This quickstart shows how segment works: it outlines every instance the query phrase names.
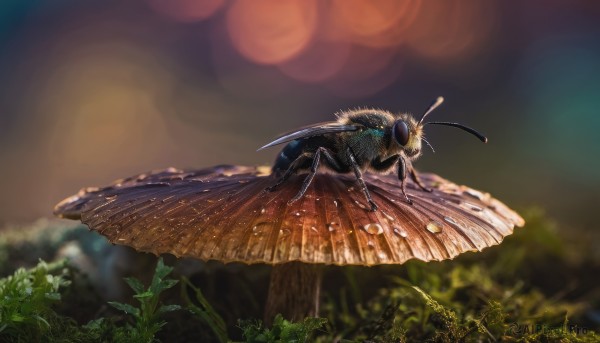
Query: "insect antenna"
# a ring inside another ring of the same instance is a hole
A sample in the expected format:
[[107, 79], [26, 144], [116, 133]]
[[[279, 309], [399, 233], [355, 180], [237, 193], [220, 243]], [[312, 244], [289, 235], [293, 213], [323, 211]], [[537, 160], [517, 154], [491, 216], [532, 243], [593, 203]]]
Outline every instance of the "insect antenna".
[[461, 129], [475, 136], [480, 140], [485, 143], [487, 143], [488, 139], [482, 134], [474, 129], [458, 123], [450, 122], [428, 122], [423, 125], [433, 124], [431, 125], [439, 125], [456, 127]]
[[429, 146], [433, 153], [435, 153], [435, 151], [432, 145], [423, 137], [421, 139]]
[[439, 96], [430, 106], [421, 117], [418, 123], [420, 125], [421, 125], [426, 116], [429, 114], [443, 103], [444, 99], [442, 96]]

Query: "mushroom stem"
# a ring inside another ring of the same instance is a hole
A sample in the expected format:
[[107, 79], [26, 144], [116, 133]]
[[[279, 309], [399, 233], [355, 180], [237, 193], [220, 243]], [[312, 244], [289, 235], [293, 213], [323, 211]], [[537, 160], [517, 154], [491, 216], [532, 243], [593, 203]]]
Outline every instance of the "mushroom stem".
[[274, 265], [271, 273], [269, 289], [265, 309], [265, 324], [270, 325], [277, 314], [282, 314], [284, 318], [293, 321], [303, 320], [306, 317], [317, 316], [319, 312], [319, 303], [321, 283], [322, 269], [321, 265], [303, 263], [294, 261], [282, 264]]

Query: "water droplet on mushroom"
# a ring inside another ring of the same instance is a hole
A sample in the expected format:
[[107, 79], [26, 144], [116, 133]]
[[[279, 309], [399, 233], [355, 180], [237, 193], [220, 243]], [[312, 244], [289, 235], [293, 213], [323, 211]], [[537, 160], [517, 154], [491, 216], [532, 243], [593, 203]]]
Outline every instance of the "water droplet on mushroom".
[[350, 192], [354, 190], [354, 187], [352, 186], [348, 188], [347, 191]]
[[406, 232], [398, 228], [394, 228], [393, 231], [400, 236], [404, 238], [405, 238], [409, 235]]
[[366, 232], [373, 235], [379, 235], [383, 233], [384, 232], [383, 228], [380, 224], [376, 223], [369, 223], [371, 224], [367, 224], [363, 227]]
[[202, 190], [203, 193], [208, 192], [211, 190], [209, 189], [206, 189]]
[[300, 212], [296, 212], [295, 214], [296, 216], [300, 216], [302, 214]]
[[265, 208], [262, 208], [260, 212], [262, 214], [264, 214], [266, 212]]
[[382, 210], [380, 210], [383, 215], [390, 221], [394, 221], [396, 219]]
[[459, 225], [453, 218], [449, 217], [445, 216], [447, 217], [444, 217], [444, 221], [445, 221], [455, 226], [458, 226]]
[[431, 232], [432, 233], [438, 233], [442, 232], [442, 225], [438, 222], [434, 221], [430, 221], [426, 226], [427, 230]]
[[335, 231], [337, 226], [339, 225], [335, 222], [330, 222], [332, 223], [329, 223], [328, 227], [328, 231], [331, 232]]
[[381, 251], [378, 254], [379, 259], [383, 260], [386, 259], [387, 259], [387, 254], [385, 252]]
[[473, 204], [467, 203], [464, 204], [470, 209], [474, 211], [479, 212], [483, 211], [483, 208], [479, 206]]
[[479, 200], [483, 200], [483, 194], [480, 192], [473, 189], [467, 189], [463, 191], [463, 194], [470, 196]]
[[335, 200], [333, 200], [334, 205], [337, 207], [338, 207], [338, 202]]
[[354, 200], [355, 204], [361, 208], [363, 209], [367, 209], [366, 208], [363, 204], [356, 200]]
[[319, 201], [320, 201], [320, 197], [319, 199], [318, 197], [314, 200]]
[[318, 231], [316, 227], [312, 226], [311, 227], [310, 229], [316, 233], [318, 234]]
[[110, 195], [112, 196], [107, 196], [106, 195], [105, 200], [112, 201], [110, 200], [115, 200], [117, 197], [117, 195]]

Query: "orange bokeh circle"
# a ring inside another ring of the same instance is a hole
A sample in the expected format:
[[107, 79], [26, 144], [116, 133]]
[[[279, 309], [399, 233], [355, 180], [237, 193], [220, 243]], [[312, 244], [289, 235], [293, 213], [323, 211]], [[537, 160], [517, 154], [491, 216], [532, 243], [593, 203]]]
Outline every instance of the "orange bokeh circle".
[[246, 58], [256, 63], [265, 64], [277, 64], [292, 58], [303, 50], [310, 42], [317, 28], [318, 17], [317, 0], [236, 0], [229, 8], [227, 14], [227, 27], [233, 46]]
[[414, 21], [421, 5], [421, 0], [408, 1], [386, 0], [333, 0], [328, 15], [331, 34], [339, 39], [344, 40], [371, 47], [386, 47], [398, 45], [404, 41], [404, 32]]

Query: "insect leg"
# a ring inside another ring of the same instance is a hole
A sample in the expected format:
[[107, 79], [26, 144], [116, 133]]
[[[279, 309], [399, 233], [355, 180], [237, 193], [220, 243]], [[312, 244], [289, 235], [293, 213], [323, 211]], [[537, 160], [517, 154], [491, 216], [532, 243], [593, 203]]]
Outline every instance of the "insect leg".
[[371, 161], [371, 167], [376, 170], [383, 171], [387, 170], [397, 163], [397, 160], [400, 156], [396, 154], [391, 156], [384, 160], [382, 160], [379, 156], [375, 159]]
[[401, 190], [407, 202], [408, 203], [412, 205], [412, 200], [407, 196], [406, 191], [406, 182], [405, 182], [407, 175], [407, 171], [406, 162], [403, 157], [400, 157], [398, 161], [398, 177], [401, 183]]
[[[317, 172], [320, 162], [321, 154], [325, 155], [328, 162], [331, 162], [329, 158], [332, 158], [325, 148], [319, 147], [314, 155], [312, 165], [309, 173], [304, 180], [300, 191], [287, 203], [290, 204], [302, 198], [310, 185], [313, 179]], [[337, 164], [337, 161], [333, 160], [334, 163]]]
[[279, 186], [282, 184], [301, 167], [305, 163], [312, 159], [313, 155], [314, 154], [304, 153], [294, 160], [290, 166], [282, 176], [278, 180], [275, 184], [271, 186], [266, 188], [265, 191], [271, 192], [275, 190]]
[[356, 177], [366, 197], [367, 201], [371, 207], [372, 212], [376, 211], [378, 207], [372, 199], [367, 187], [362, 176], [362, 173], [358, 164], [357, 163], [355, 158], [352, 152], [351, 151], [349, 147], [347, 150], [347, 155], [350, 160]]
[[411, 166], [409, 167], [410, 171], [410, 175], [413, 181], [422, 189], [427, 192], [433, 192], [433, 189], [426, 187], [422, 182], [418, 176], [415, 169]]

